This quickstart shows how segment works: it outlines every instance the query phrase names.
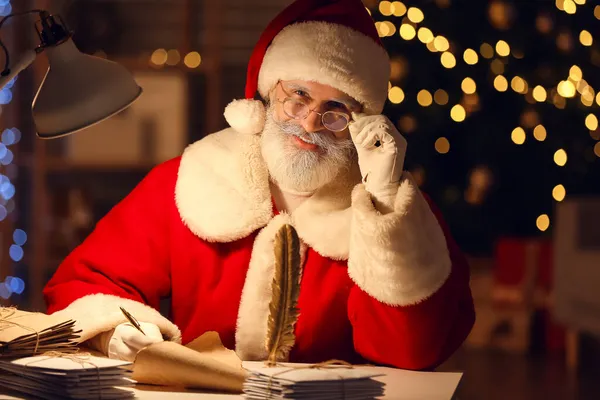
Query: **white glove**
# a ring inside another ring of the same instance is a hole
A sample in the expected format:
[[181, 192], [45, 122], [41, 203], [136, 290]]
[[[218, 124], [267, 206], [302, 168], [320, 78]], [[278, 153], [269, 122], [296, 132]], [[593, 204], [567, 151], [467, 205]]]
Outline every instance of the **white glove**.
[[134, 361], [139, 351], [152, 344], [164, 341], [163, 337], [158, 326], [154, 324], [143, 322], [139, 323], [145, 335], [129, 323], [123, 323], [117, 326], [114, 330], [104, 349], [109, 358], [114, 359], [118, 359], [128, 361]]
[[377, 115], [369, 116], [353, 113], [354, 122], [350, 124], [349, 129], [351, 137], [357, 150], [359, 166], [366, 190], [372, 195], [379, 210], [383, 212], [388, 212], [392, 211], [404, 165], [407, 143], [405, 139], [398, 131], [392, 122], [385, 115]]

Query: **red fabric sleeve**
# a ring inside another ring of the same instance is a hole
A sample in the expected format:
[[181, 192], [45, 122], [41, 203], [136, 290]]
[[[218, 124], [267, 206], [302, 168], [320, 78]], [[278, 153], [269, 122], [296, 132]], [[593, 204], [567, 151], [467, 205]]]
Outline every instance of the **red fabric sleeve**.
[[450, 276], [438, 291], [420, 303], [408, 306], [391, 306], [378, 301], [356, 286], [351, 291], [348, 306], [349, 317], [353, 326], [354, 345], [357, 352], [367, 359], [375, 363], [404, 369], [421, 370], [433, 369], [450, 357], [464, 341], [470, 332], [475, 320], [475, 312], [469, 284], [470, 273], [468, 264], [466, 259], [454, 241], [438, 209], [429, 201], [432, 210], [436, 216], [446, 237], [452, 265]]
[[154, 308], [159, 308], [160, 298], [170, 293], [169, 252], [169, 220], [174, 203], [174, 191], [179, 161], [179, 157], [156, 167], [137, 185], [135, 189], [100, 220], [89, 237], [64, 260], [43, 291], [49, 313], [63, 309], [79, 298], [91, 294], [109, 294], [133, 300], [147, 304]]

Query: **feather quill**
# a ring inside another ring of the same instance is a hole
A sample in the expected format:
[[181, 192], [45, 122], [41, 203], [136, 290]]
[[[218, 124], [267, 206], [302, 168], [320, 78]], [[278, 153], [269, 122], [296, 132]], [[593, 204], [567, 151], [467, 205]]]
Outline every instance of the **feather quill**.
[[266, 346], [268, 354], [267, 365], [274, 365], [279, 361], [286, 360], [295, 342], [294, 328], [299, 315], [297, 304], [300, 288], [301, 261], [300, 256], [300, 241], [296, 231], [291, 225], [286, 224], [281, 227], [275, 238], [274, 248], [275, 256], [275, 269], [272, 284], [272, 296], [269, 308], [268, 328]]

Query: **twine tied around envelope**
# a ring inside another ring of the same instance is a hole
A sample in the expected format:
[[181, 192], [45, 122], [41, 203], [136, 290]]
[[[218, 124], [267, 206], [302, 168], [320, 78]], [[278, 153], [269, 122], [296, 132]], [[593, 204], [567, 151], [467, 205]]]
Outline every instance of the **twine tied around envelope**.
[[[10, 327], [17, 327], [26, 330], [30, 332], [35, 333], [36, 337], [36, 343], [34, 349], [33, 354], [36, 354], [39, 346], [40, 340], [40, 335], [37, 330], [27, 326], [18, 323], [13, 320], [9, 320], [17, 311], [16, 307], [2, 307], [0, 310], [0, 331], [1, 331]], [[8, 310], [8, 313], [3, 312]]]
[[[350, 363], [342, 360], [334, 359], [329, 360], [314, 364], [299, 366], [287, 366], [288, 369], [278, 372], [269, 376], [269, 379], [267, 385], [267, 394], [270, 398], [272, 391], [273, 378], [282, 375], [291, 371], [306, 369], [326, 369], [331, 370], [340, 369], [352, 369], [355, 367]], [[345, 394], [346, 394], [345, 382], [342, 376], [338, 374], [338, 377], [341, 383], [342, 395], [342, 399], [346, 398]], [[271, 367], [282, 365], [278, 363], [272, 364], [266, 364]]]
[[[68, 359], [78, 364], [84, 369], [86, 364], [93, 366], [96, 370], [97, 378], [99, 385], [101, 382], [100, 369], [98, 365], [90, 361], [88, 361], [92, 354], [88, 352], [67, 353], [56, 351], [48, 351], [40, 355], [45, 357], [54, 358], [63, 358]], [[39, 359], [28, 362], [26, 365], [28, 365], [45, 360]], [[102, 400], [102, 390], [98, 391], [99, 399]]]

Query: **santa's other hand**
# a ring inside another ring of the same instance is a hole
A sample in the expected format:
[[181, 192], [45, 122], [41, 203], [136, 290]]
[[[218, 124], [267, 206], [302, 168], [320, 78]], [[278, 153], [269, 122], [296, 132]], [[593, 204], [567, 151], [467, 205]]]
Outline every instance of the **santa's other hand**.
[[130, 323], [122, 323], [116, 327], [108, 343], [108, 354], [109, 358], [127, 361], [134, 361], [139, 351], [148, 346], [155, 343], [162, 342], [163, 338], [159, 328], [154, 324], [143, 322], [139, 322], [140, 326], [144, 333], [141, 332]]

